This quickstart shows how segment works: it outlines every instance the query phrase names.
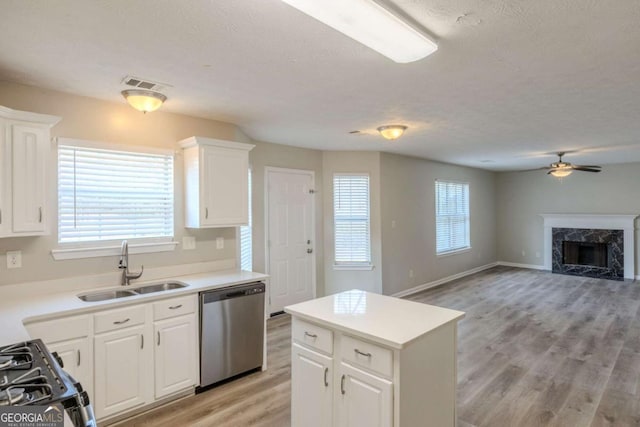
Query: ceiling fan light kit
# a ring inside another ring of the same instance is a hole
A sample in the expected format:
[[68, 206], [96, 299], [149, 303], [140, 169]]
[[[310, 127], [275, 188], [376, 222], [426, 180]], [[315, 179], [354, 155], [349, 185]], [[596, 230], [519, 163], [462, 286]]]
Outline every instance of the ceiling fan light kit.
[[566, 177], [570, 175], [575, 171], [579, 171], [592, 172], [596, 173], [601, 171], [601, 166], [593, 165], [575, 165], [568, 162], [563, 162], [562, 157], [566, 154], [563, 152], [557, 153], [559, 159], [557, 162], [551, 163], [549, 167], [541, 168], [548, 170], [547, 174], [558, 178], [562, 178]]
[[121, 93], [130, 105], [134, 108], [144, 113], [157, 110], [166, 101], [167, 97], [160, 93], [148, 90], [137, 89], [123, 90]]
[[411, 26], [375, 1], [371, 0], [282, 0], [291, 6], [398, 63], [407, 63], [417, 61], [437, 51], [437, 44], [424, 34]]
[[377, 127], [377, 131], [385, 138], [389, 140], [394, 140], [398, 138], [403, 135], [407, 128], [407, 126], [403, 125], [387, 125], [383, 126]]

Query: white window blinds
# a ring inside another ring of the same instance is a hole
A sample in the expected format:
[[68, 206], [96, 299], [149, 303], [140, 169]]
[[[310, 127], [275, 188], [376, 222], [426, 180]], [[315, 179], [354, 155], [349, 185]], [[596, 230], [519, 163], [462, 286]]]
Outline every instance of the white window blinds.
[[252, 192], [251, 187], [251, 170], [249, 170], [248, 175], [248, 226], [240, 226], [240, 265], [242, 270], [252, 271], [252, 209], [251, 196]]
[[436, 204], [436, 249], [439, 254], [465, 249], [470, 247], [469, 195], [469, 185], [465, 183], [450, 182], [437, 180], [435, 184]]
[[371, 263], [370, 238], [370, 212], [369, 189], [369, 175], [335, 174], [333, 183], [334, 197], [335, 256], [335, 265], [367, 265]]
[[60, 243], [116, 240], [140, 238], [172, 237], [174, 232], [173, 163], [173, 155], [131, 152], [75, 146], [59, 145], [58, 150], [58, 239]]

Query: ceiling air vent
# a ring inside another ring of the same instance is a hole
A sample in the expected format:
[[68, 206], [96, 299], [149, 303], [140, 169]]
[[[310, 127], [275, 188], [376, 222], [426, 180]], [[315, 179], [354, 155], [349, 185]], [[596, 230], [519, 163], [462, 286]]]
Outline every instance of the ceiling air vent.
[[132, 76], [127, 76], [121, 81], [125, 85], [131, 87], [159, 92], [163, 92], [168, 87], [172, 86], [164, 83], [153, 82], [147, 79], [144, 79]]

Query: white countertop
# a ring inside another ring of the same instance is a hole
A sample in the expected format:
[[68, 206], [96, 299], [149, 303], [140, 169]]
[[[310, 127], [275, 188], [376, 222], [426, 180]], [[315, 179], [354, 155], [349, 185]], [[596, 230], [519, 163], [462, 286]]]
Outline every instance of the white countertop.
[[80, 300], [77, 295], [84, 293], [116, 288], [121, 290], [126, 288], [112, 286], [101, 288], [92, 287], [85, 289], [62, 290], [58, 292], [47, 289], [42, 289], [43, 284], [26, 284], [20, 285], [20, 293], [15, 292], [15, 287], [11, 286], [0, 287], [0, 342], [0, 346], [7, 345], [37, 337], [30, 337], [25, 327], [24, 323], [118, 307], [136, 304], [183, 295], [250, 282], [267, 278], [265, 274], [244, 271], [233, 269], [178, 276], [173, 276], [146, 282], [142, 281], [133, 284], [128, 288], [135, 288], [145, 284], [170, 281], [178, 281], [189, 285], [184, 288], [99, 302], [85, 302]]
[[464, 317], [464, 312], [439, 307], [397, 298], [367, 292], [359, 290], [352, 290], [285, 307], [285, 312], [330, 328], [349, 333], [353, 333], [394, 348], [401, 349], [417, 338], [427, 333], [450, 322], [457, 321]]

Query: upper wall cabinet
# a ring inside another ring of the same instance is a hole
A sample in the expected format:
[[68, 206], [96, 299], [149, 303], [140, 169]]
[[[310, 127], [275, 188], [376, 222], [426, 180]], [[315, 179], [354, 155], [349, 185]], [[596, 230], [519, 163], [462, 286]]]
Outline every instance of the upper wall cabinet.
[[253, 145], [201, 137], [191, 137], [180, 142], [184, 156], [185, 182], [185, 227], [192, 228], [232, 227], [246, 225], [248, 221], [248, 161], [249, 151], [255, 147]]
[[0, 237], [34, 236], [49, 234], [49, 210], [51, 206], [48, 188], [50, 176], [51, 151], [50, 128], [61, 120], [58, 117], [14, 110], [0, 106], [0, 176], [2, 180], [0, 184]]

